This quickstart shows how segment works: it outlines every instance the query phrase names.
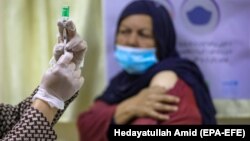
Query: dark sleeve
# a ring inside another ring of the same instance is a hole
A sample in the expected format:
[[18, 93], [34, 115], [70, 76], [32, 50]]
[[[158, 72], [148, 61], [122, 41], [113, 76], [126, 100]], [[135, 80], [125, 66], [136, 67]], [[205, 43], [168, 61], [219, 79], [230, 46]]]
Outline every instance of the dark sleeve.
[[180, 125], [197, 124], [201, 124], [201, 115], [198, 108], [197, 103], [194, 96], [193, 92], [191, 89], [183, 80], [179, 79], [176, 84], [175, 87], [166, 93], [167, 94], [175, 95], [179, 97], [180, 98], [180, 102], [178, 105], [178, 111], [170, 113], [165, 113], [168, 114], [170, 117], [170, 119], [166, 121], [161, 122], [153, 119], [151, 118], [139, 118], [134, 121], [133, 122], [132, 124], [140, 125], [144, 124], [157, 125], [155, 124], [168, 125]]
[[[16, 106], [0, 104], [0, 139], [6, 138], [6, 134], [11, 135], [14, 133], [19, 133], [15, 131], [17, 131], [19, 127], [21, 127], [20, 129], [25, 128], [23, 129], [27, 128], [22, 126], [27, 126], [28, 129], [31, 126], [28, 126], [26, 121], [33, 120], [41, 120], [39, 123], [42, 122], [41, 124], [43, 124], [43, 122], [46, 122], [45, 125], [47, 125], [47, 121], [48, 120], [43, 120], [45, 118], [45, 119], [47, 118], [43, 116], [41, 115], [43, 114], [36, 110], [34, 112], [34, 108], [31, 107], [32, 100], [32, 96], [37, 93], [38, 88], [39, 87], [37, 87], [32, 94], [32, 95], [21, 102], [17, 105]], [[65, 106], [63, 110], [58, 110], [58, 111], [53, 120], [50, 126], [51, 129], [56, 123], [64, 112], [70, 103], [77, 97], [78, 93], [78, 91], [72, 98], [65, 102]], [[30, 114], [33, 116], [29, 116], [29, 112], [36, 113], [34, 114]], [[51, 132], [52, 131], [48, 128], [45, 128], [46, 130]], [[33, 130], [26, 130], [27, 131], [35, 132]], [[25, 119], [27, 120], [24, 121], [24, 118]], [[12, 128], [15, 127], [15, 129]], [[33, 125], [32, 128], [33, 129]]]
[[13, 127], [10, 131], [8, 131], [4, 137], [3, 136], [2, 141], [8, 141], [13, 140], [17, 141], [30, 140], [38, 140], [55, 141], [57, 137], [54, 130], [53, 131], [52, 127], [43, 114], [36, 109], [32, 107], [29, 107], [29, 108], [25, 110], [20, 119]]
[[0, 139], [4, 137], [3, 136], [7, 133], [5, 132], [11, 130], [11, 129], [16, 122], [16, 120], [18, 117], [17, 113], [18, 113], [17, 109], [14, 107], [10, 105], [8, 105], [0, 104]]
[[[32, 96], [30, 96], [18, 104], [19, 105], [14, 106], [10, 105], [0, 104], [0, 139], [4, 137], [7, 132], [11, 130], [14, 125], [19, 121], [25, 110], [29, 108], [31, 104], [31, 100]], [[35, 89], [32, 95], [34, 95], [37, 91], [37, 89]]]
[[94, 104], [88, 111], [81, 113], [78, 119], [77, 124], [78, 129], [80, 137], [80, 141], [108, 141], [107, 136], [109, 127], [111, 123], [116, 107], [116, 105], [110, 105], [102, 101], [96, 101]]

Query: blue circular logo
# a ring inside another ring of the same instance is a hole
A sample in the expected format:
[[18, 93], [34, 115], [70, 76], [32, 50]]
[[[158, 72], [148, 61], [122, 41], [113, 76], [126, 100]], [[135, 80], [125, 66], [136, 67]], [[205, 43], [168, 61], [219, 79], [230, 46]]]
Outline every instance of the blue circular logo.
[[200, 34], [204, 34], [213, 31], [217, 26], [219, 22], [219, 15], [220, 15], [218, 6], [214, 0], [185, 0], [182, 5], [181, 8], [181, 17], [185, 26], [191, 31]]

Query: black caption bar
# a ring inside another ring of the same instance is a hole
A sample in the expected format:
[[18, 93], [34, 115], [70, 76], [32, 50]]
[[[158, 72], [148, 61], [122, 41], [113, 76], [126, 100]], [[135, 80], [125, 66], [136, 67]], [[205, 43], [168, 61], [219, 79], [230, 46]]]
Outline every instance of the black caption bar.
[[188, 138], [194, 140], [210, 140], [218, 138], [219, 139], [235, 139], [238, 141], [249, 141], [250, 139], [250, 125], [112, 125], [109, 130], [108, 135], [109, 140], [111, 141], [115, 141], [123, 139], [129, 139], [129, 141], [136, 140], [155, 140], [159, 141], [163, 140], [166, 141], [167, 139]]

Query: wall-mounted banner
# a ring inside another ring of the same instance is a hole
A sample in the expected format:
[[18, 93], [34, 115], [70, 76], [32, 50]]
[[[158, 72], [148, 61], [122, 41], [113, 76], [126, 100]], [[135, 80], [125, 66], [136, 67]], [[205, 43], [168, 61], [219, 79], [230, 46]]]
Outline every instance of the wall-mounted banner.
[[[250, 117], [250, 36], [250, 0], [157, 0], [164, 4], [169, 11], [173, 19], [177, 34], [177, 47], [178, 51], [182, 57], [195, 61], [201, 69], [204, 75], [216, 105], [219, 117]], [[109, 79], [120, 70], [113, 57], [114, 43], [114, 38], [117, 19], [121, 11], [125, 5], [133, 0], [125, 0], [121, 1], [115, 0], [105, 0], [104, 2], [105, 38], [107, 50], [107, 59], [108, 77]]]

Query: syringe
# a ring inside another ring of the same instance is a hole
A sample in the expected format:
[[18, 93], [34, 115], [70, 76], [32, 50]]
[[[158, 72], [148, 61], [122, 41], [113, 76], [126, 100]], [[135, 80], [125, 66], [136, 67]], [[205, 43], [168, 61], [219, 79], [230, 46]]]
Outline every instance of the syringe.
[[[64, 25], [63, 26], [63, 36], [62, 34], [63, 38], [63, 42], [65, 46], [67, 42], [67, 35], [66, 26], [66, 22], [69, 18], [69, 6], [63, 6], [61, 13], [62, 11], [61, 15], [62, 14], [61, 16], [63, 17], [61, 17]], [[51, 66], [55, 66], [53, 65], [56, 64], [56, 61], [54, 57], [52, 58], [51, 59], [49, 63]], [[65, 48], [64, 49], [65, 51]]]
[[66, 24], [65, 25], [66, 22], [69, 18], [69, 6], [63, 6], [62, 11], [62, 19], [64, 23], [63, 34], [63, 41], [65, 45], [67, 42], [67, 37]]

